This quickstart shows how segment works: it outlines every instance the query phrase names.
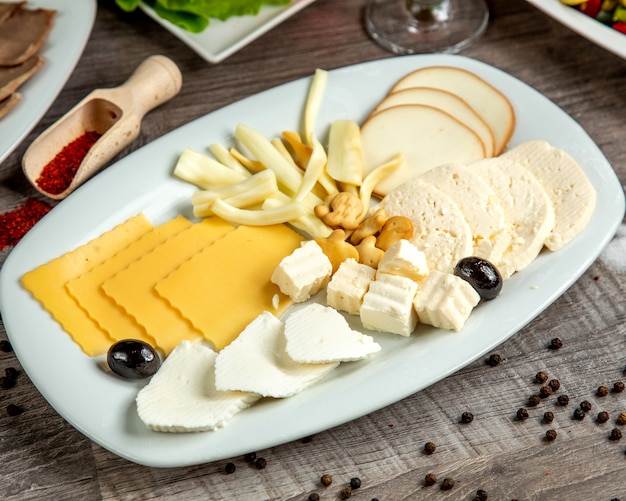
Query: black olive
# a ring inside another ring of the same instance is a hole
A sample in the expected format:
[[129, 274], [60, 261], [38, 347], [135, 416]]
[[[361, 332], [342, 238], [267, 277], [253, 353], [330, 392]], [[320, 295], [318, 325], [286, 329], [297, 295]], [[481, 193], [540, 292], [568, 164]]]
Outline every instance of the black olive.
[[155, 374], [161, 365], [161, 361], [159, 356], [155, 349], [147, 343], [137, 340], [128, 339], [120, 341], [111, 346], [107, 354], [107, 362], [111, 370], [120, 376], [130, 379], [140, 379], [149, 377]]
[[500, 273], [496, 267], [488, 260], [472, 256], [463, 258], [457, 263], [454, 270], [454, 274], [467, 281], [473, 287], [483, 300], [491, 300], [498, 296], [501, 290], [503, 281]]

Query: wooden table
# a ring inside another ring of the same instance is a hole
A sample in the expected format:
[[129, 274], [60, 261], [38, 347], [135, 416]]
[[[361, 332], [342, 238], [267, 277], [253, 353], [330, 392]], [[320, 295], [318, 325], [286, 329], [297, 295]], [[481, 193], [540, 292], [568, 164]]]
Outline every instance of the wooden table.
[[[529, 325], [496, 349], [503, 363], [492, 368], [481, 359], [427, 389], [369, 415], [314, 436], [310, 442], [293, 442], [257, 452], [268, 460], [265, 470], [253, 469], [239, 457], [191, 467], [156, 469], [133, 464], [92, 443], [55, 413], [22, 372], [15, 388], [0, 391], [0, 498], [7, 500], [40, 499], [120, 499], [305, 500], [314, 491], [323, 499], [338, 499], [340, 490], [355, 476], [363, 482], [352, 498], [361, 500], [442, 499], [469, 500], [482, 488], [492, 500], [607, 500], [626, 497], [626, 438], [612, 442], [608, 437], [618, 413], [626, 410], [626, 392], [596, 397], [596, 388], [625, 379], [626, 258], [621, 263], [600, 259], [561, 297]], [[309, 75], [318, 67], [329, 69], [390, 56], [369, 39], [363, 28], [363, 0], [319, 0], [219, 65], [209, 64], [140, 12], [126, 16], [110, 1], [101, 0], [92, 35], [78, 64], [57, 100], [25, 141], [0, 166], [0, 208], [3, 213], [36, 194], [23, 177], [19, 163], [26, 148], [37, 135], [92, 89], [119, 85], [146, 56], [161, 52], [178, 63], [184, 76], [183, 90], [173, 101], [153, 111], [145, 121], [140, 137], [120, 157], [178, 127], [225, 105], [268, 88]], [[626, 62], [570, 31], [521, 0], [491, 0], [491, 20], [484, 36], [463, 54], [496, 66], [525, 82], [558, 104], [584, 127], [610, 161], [622, 181], [626, 183], [626, 148], [624, 144], [624, 122]], [[541, 422], [539, 409], [524, 423], [514, 417], [537, 387], [532, 381], [539, 370], [559, 379], [571, 402], [567, 408], [554, 408], [557, 439], [550, 443], [543, 438], [548, 426]], [[582, 423], [571, 419], [574, 408], [585, 399], [594, 407]], [[0, 369], [21, 368], [13, 353], [0, 353]], [[4, 409], [11, 403], [20, 404], [26, 411], [18, 416], [8, 416]], [[610, 422], [599, 426], [594, 418], [601, 409], [612, 415]], [[449, 492], [439, 489], [443, 477], [452, 477], [457, 483]], [[546, 349], [550, 339], [558, 337], [564, 342], [560, 351]], [[463, 411], [473, 412], [474, 420], [469, 426], [458, 423]], [[438, 477], [436, 486], [424, 487], [425, 475], [432, 472]], [[435, 454], [425, 455], [423, 445], [430, 440], [438, 445]], [[331, 474], [335, 482], [327, 488], [320, 485], [321, 474]], [[224, 474], [225, 463], [232, 461], [238, 467], [234, 474]], [[2, 251], [2, 262], [11, 249]], [[0, 339], [7, 339], [3, 327]]]

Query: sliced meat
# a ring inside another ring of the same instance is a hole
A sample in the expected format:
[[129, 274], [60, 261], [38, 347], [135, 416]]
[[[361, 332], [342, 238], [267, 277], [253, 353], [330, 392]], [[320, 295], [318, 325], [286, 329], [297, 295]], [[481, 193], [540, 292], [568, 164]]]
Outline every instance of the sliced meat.
[[37, 55], [33, 55], [22, 64], [16, 66], [6, 67], [0, 67], [0, 102], [12, 94], [26, 81], [42, 66], [44, 61], [43, 57]]
[[47, 9], [26, 9], [21, 6], [13, 11], [11, 15], [0, 24], [0, 66], [14, 66], [22, 63], [36, 52], [42, 44], [52, 26], [55, 11]]
[[23, 6], [27, 2], [0, 2], [0, 24], [6, 19], [19, 7]]
[[15, 93], [10, 96], [4, 100], [0, 101], [0, 119], [4, 117], [8, 113], [16, 106], [21, 99], [21, 95], [19, 93]]

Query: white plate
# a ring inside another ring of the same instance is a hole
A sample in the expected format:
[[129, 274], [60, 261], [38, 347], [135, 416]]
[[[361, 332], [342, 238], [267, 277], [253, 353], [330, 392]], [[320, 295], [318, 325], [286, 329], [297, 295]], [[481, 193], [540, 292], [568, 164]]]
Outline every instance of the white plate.
[[562, 3], [558, 0], [526, 0], [530, 3], [564, 25], [568, 27], [577, 33], [603, 48], [625, 59], [626, 59], [626, 35], [621, 33], [573, 8]]
[[20, 285], [19, 278], [25, 272], [84, 243], [141, 211], [156, 225], [180, 213], [189, 214], [192, 187], [175, 179], [171, 173], [178, 155], [187, 146], [203, 152], [211, 141], [229, 145], [237, 122], [256, 128], [269, 139], [286, 129], [299, 130], [301, 111], [311, 79], [302, 79], [266, 91], [233, 104], [194, 121], [145, 146], [99, 174], [54, 208], [18, 245], [8, 257], [0, 275], [0, 305], [6, 329], [23, 368], [45, 398], [73, 426], [104, 447], [129, 460], [146, 465], [168, 467], [198, 464], [261, 450], [324, 430], [379, 409], [433, 384], [491, 350], [519, 330], [561, 295], [591, 264], [611, 238], [624, 215], [623, 189], [607, 160], [583, 129], [559, 108], [530, 87], [499, 70], [475, 60], [453, 55], [421, 55], [375, 61], [331, 71], [318, 122], [318, 137], [323, 137], [332, 119], [349, 118], [360, 122], [397, 79], [415, 68], [431, 65], [455, 65], [475, 72], [505, 91], [518, 112], [518, 124], [511, 143], [540, 138], [568, 151], [581, 164], [600, 196], [591, 223], [570, 245], [555, 253], [544, 253], [526, 269], [506, 282], [500, 298], [478, 306], [462, 331], [455, 334], [421, 326], [411, 338], [375, 333], [384, 349], [372, 360], [343, 364], [316, 386], [285, 400], [263, 401], [237, 415], [223, 430], [196, 434], [168, 434], [148, 431], [137, 417], [134, 399], [142, 383], [122, 381], [103, 372], [94, 359], [85, 356], [56, 323]]
[[208, 28], [197, 34], [191, 33], [176, 26], [160, 17], [148, 5], [140, 4], [143, 11], [195, 51], [206, 60], [212, 63], [217, 63], [228, 57], [304, 8], [316, 0], [292, 0], [290, 4], [285, 6], [264, 6], [256, 16], [234, 16], [223, 22], [216, 19], [211, 19]]
[[4, 118], [0, 119], [0, 163], [13, 151], [34, 127], [52, 104], [72, 72], [80, 57], [91, 32], [96, 13], [96, 0], [30, 0], [26, 7], [52, 9], [57, 11], [50, 31], [46, 40], [38, 53], [45, 58], [45, 63], [28, 81], [19, 88], [18, 92], [22, 94], [22, 100]]

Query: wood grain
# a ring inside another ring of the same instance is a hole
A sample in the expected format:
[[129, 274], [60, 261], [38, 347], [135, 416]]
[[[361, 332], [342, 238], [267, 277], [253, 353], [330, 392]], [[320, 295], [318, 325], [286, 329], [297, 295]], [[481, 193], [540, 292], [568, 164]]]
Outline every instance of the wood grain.
[[[374, 413], [316, 435], [309, 442], [298, 441], [256, 452], [267, 460], [267, 469], [257, 471], [239, 457], [193, 467], [158, 469], [131, 464], [94, 444], [57, 415], [21, 371], [16, 387], [0, 391], [0, 498], [4, 500], [171, 500], [304, 500], [315, 491], [325, 500], [338, 499], [340, 489], [359, 476], [363, 486], [353, 493], [352, 499], [390, 501], [415, 499], [472, 500], [478, 489], [484, 489], [492, 500], [607, 500], [626, 497], [626, 439], [612, 441], [607, 438], [619, 412], [626, 410], [626, 392], [596, 397], [597, 386], [624, 379], [626, 329], [625, 272], [601, 257], [565, 294], [527, 326], [495, 350], [504, 361], [492, 368], [482, 359], [422, 391]], [[364, 0], [319, 0], [219, 65], [210, 65], [140, 12], [125, 14], [110, 0], [99, 0], [95, 26], [82, 58], [55, 102], [25, 141], [0, 165], [0, 213], [15, 207], [30, 197], [40, 198], [22, 176], [20, 162], [26, 148], [44, 129], [94, 88], [118, 86], [147, 55], [164, 53], [180, 66], [184, 80], [182, 91], [175, 99], [150, 113], [144, 121], [140, 137], [120, 154], [118, 159], [183, 124], [230, 103], [279, 84], [312, 74], [317, 67], [329, 69], [390, 56], [369, 39], [362, 25]], [[604, 152], [622, 182], [626, 182], [626, 149], [623, 144], [626, 62], [581, 37], [520, 0], [490, 0], [491, 16], [486, 34], [462, 54], [502, 69], [537, 89], [575, 118]], [[539, 370], [561, 381], [561, 390], [529, 410], [530, 419], [519, 421], [515, 413], [539, 387], [532, 380]], [[573, 411], [584, 399], [592, 403], [593, 409], [583, 421], [572, 420]], [[0, 372], [9, 366], [22, 370], [13, 353], [0, 353]], [[20, 404], [25, 413], [9, 417], [4, 409], [11, 403]], [[452, 491], [442, 491], [439, 484], [448, 475], [457, 481]], [[612, 415], [610, 422], [599, 425], [594, 418], [601, 409]], [[436, 473], [438, 484], [427, 488], [422, 480], [428, 472]], [[556, 336], [564, 341], [561, 350], [549, 350], [546, 345]], [[326, 472], [334, 478], [332, 486], [322, 487], [318, 479]], [[558, 393], [571, 397], [568, 407], [555, 405]], [[224, 474], [224, 465], [231, 460], [238, 467], [233, 475]], [[545, 410], [554, 412], [555, 421], [549, 425], [541, 420]], [[543, 437], [550, 427], [559, 433], [552, 443]], [[429, 440], [438, 446], [430, 456], [422, 450]], [[474, 414], [472, 423], [459, 423], [462, 412]], [[11, 248], [0, 251], [2, 263]], [[52, 370], [61, 360], [49, 360]], [[8, 337], [0, 326], [0, 340]]]

